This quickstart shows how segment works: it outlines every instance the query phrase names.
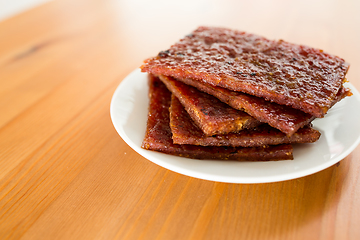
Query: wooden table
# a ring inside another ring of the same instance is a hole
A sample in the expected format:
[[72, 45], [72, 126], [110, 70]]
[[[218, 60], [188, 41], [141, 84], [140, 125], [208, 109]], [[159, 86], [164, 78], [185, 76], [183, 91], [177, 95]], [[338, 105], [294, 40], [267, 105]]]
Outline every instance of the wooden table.
[[360, 146], [336, 165], [310, 176], [283, 182], [263, 184], [231, 184], [207, 181], [180, 175], [158, 166], [137, 154], [119, 137], [112, 124], [109, 112], [110, 100], [116, 88], [125, 76], [140, 66], [144, 59], [154, 55], [200, 25], [222, 26], [257, 33], [272, 39], [280, 39], [312, 46], [342, 57], [352, 64], [347, 78], [360, 90], [360, 2], [356, 0], [342, 1], [232, 1], [228, 0], [198, 1], [139, 1], [65, 0], [51, 2], [0, 23], [0, 239], [360, 239]]

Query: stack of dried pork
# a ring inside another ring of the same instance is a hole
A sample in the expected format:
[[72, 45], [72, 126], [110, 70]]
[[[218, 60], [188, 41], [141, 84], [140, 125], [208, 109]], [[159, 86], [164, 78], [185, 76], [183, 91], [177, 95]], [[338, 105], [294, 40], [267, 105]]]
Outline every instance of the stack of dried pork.
[[282, 41], [273, 41], [253, 34], [222, 28], [200, 27], [165, 51], [161, 51], [157, 56], [146, 60], [141, 69], [149, 74], [149, 91], [150, 103], [146, 135], [142, 147], [148, 149], [185, 157], [201, 159], [211, 159], [257, 161], [293, 159], [292, 144], [316, 142], [321, 134], [311, 127], [311, 121], [317, 117], [323, 117], [334, 104], [352, 93], [343, 86], [349, 65], [341, 58], [325, 53], [321, 50]]

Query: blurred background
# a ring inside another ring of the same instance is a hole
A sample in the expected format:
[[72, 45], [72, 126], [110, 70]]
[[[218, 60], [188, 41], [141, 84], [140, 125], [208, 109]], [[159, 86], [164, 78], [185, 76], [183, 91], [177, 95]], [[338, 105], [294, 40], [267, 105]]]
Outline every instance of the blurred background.
[[[149, 57], [166, 48], [180, 38], [200, 25], [222, 26], [259, 34], [271, 39], [282, 39], [292, 42], [319, 48], [343, 58], [351, 64], [357, 61], [357, 54], [360, 50], [358, 42], [360, 38], [360, 27], [356, 25], [360, 20], [360, 1], [350, 0], [337, 1], [333, 0], [305, 0], [301, 1], [269, 0], [238, 1], [230, 0], [183, 0], [179, 1], [155, 0], [57, 0], [58, 7], [47, 20], [54, 21], [62, 21], [66, 24], [74, 25], [74, 33], [82, 31], [85, 23], [89, 28], [96, 27], [101, 27], [117, 33], [120, 37], [122, 46], [128, 45], [129, 47], [121, 50], [130, 51], [129, 56], [137, 60], [137, 65], [141, 64], [142, 59]], [[39, 5], [45, 4], [51, 0], [0, 0], [0, 20], [4, 21], [17, 14]], [[351, 67], [348, 78], [360, 74], [360, 68]], [[26, 26], [25, 22], [24, 25], [12, 30], [9, 34], [14, 34], [15, 38]], [[101, 17], [96, 21], [90, 16], [82, 15], [81, 12], [97, 14]], [[74, 14], [78, 15], [79, 22], [66, 22], [69, 17]], [[59, 7], [64, 3], [72, 7], [65, 10]], [[342, 47], [350, 45], [356, 47], [352, 49]], [[38, 24], [47, 24], [42, 21]], [[107, 16], [101, 16], [102, 12]], [[86, 22], [88, 18], [91, 22]]]
[[22, 12], [30, 9], [51, 0], [0, 0], [0, 21], [9, 18]]

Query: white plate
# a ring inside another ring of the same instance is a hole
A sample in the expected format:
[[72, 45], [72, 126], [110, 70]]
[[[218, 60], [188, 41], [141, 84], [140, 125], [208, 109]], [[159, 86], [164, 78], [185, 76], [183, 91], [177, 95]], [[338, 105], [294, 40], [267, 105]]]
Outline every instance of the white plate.
[[336, 163], [351, 153], [360, 141], [360, 93], [348, 82], [345, 86], [350, 87], [354, 95], [346, 98], [334, 106], [323, 119], [316, 119], [313, 123], [315, 128], [321, 131], [321, 138], [315, 143], [298, 145], [294, 147], [294, 160], [267, 162], [242, 162], [230, 161], [196, 160], [179, 157], [142, 149], [141, 144], [144, 137], [146, 127], [148, 108], [148, 91], [147, 74], [139, 72], [141, 70], [135, 70], [122, 81], [115, 92], [113, 96], [110, 108], [111, 117], [114, 125], [118, 133], [128, 145], [141, 155], [151, 161], [163, 167], [178, 173], [197, 178], [220, 182], [239, 183], [260, 183], [282, 181], [302, 177], [322, 170]]

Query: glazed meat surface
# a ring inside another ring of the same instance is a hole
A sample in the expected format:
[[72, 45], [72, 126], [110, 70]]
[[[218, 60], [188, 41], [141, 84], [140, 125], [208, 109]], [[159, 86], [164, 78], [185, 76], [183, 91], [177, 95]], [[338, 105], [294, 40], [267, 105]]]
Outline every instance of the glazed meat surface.
[[190, 116], [205, 134], [209, 136], [222, 134], [226, 134], [232, 132], [237, 132], [243, 129], [253, 128], [259, 125], [260, 122], [244, 112], [237, 110], [222, 102], [215, 97], [204, 92], [202, 92], [195, 88], [178, 81], [170, 77], [160, 76], [160, 79], [167, 87], [180, 101]]
[[[242, 110], [262, 122], [266, 123], [290, 136], [296, 132], [299, 129], [309, 124], [315, 117], [311, 115], [284, 105], [281, 105], [267, 101], [262, 98], [257, 97], [240, 92], [233, 91], [223, 88], [214, 86], [190, 79], [182, 79], [181, 81], [202, 91], [214, 96], [223, 102], [236, 109]], [[342, 87], [337, 94], [331, 105], [332, 106], [344, 98], [352, 95], [350, 89]]]
[[285, 105], [281, 105], [267, 101], [262, 98], [256, 97], [245, 93], [232, 91], [224, 88], [214, 86], [190, 79], [181, 79], [181, 81], [198, 89], [214, 96], [231, 107], [245, 112], [262, 122], [266, 123], [290, 136], [302, 127], [310, 123], [316, 117]]
[[149, 95], [150, 99], [149, 110], [146, 133], [142, 144], [142, 148], [146, 149], [184, 157], [199, 159], [237, 160], [238, 161], [259, 161], [280, 160], [293, 159], [292, 151], [293, 151], [291, 144], [285, 144], [276, 146], [252, 148], [234, 147], [208, 147], [189, 145], [181, 145], [172, 143], [171, 135], [169, 111], [171, 100], [171, 94], [163, 83], [157, 78], [150, 75], [149, 78]]
[[167, 50], [161, 52], [155, 57], [146, 60], [142, 67], [142, 71], [158, 75], [171, 76], [178, 79], [188, 78], [203, 82], [208, 84], [246, 93], [283, 105], [287, 105], [305, 112], [317, 117], [323, 117], [329, 109], [345, 78], [349, 65], [341, 58], [326, 53], [319, 49], [293, 44], [281, 40], [275, 41], [256, 35], [224, 28], [210, 27], [200, 27], [173, 45]]
[[291, 143], [311, 143], [317, 141], [320, 136], [320, 132], [308, 126], [300, 129], [290, 137], [288, 137], [283, 133], [278, 130], [273, 128], [266, 124], [261, 125], [253, 129], [249, 129], [243, 130], [237, 133], [230, 133], [225, 135], [207, 136], [202, 132], [192, 120], [178, 99], [173, 94], [170, 109], [170, 124], [173, 142], [177, 144], [187, 144], [207, 146], [231, 146], [254, 147]]

